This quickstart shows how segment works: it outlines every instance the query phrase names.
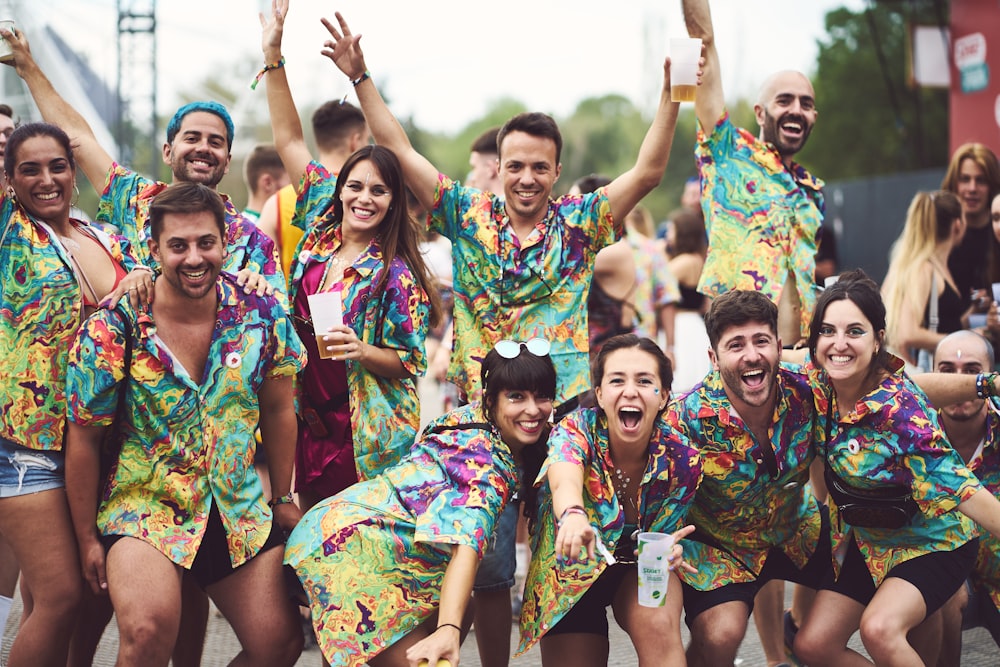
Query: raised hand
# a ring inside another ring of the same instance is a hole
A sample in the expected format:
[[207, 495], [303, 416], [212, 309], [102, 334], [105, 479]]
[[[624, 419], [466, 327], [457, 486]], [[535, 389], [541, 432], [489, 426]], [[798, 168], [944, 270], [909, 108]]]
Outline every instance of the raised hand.
[[262, 31], [262, 50], [268, 63], [280, 57], [284, 21], [288, 11], [289, 0], [272, 0], [272, 6], [270, 16], [266, 16], [262, 11], [259, 15]]
[[367, 71], [362, 50], [359, 43], [362, 36], [352, 34], [344, 18], [340, 13], [336, 11], [335, 15], [340, 27], [339, 31], [327, 18], [322, 18], [321, 21], [331, 35], [331, 39], [325, 42], [321, 54], [331, 59], [338, 68], [353, 81], [359, 79]]

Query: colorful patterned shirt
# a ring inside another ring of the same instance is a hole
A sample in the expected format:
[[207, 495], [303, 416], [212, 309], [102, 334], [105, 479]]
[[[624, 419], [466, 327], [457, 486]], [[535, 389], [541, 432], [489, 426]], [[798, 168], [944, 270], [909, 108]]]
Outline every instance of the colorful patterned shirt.
[[[344, 272], [343, 287], [344, 320], [365, 343], [395, 350], [411, 378], [386, 378], [368, 371], [356, 360], [347, 360], [347, 366], [351, 422], [358, 479], [366, 479], [399, 461], [411, 446], [419, 426], [420, 410], [415, 378], [426, 369], [425, 340], [429, 325], [429, 299], [402, 258], [397, 256], [386, 270], [377, 236]], [[310, 162], [300, 186], [294, 224], [308, 231], [300, 243], [291, 274], [291, 301], [295, 300], [307, 267], [314, 263], [327, 263], [341, 246], [341, 227], [333, 218], [331, 200], [334, 177], [318, 162]], [[390, 275], [384, 289], [376, 295], [375, 289], [387, 269]]]
[[[819, 506], [808, 484], [809, 468], [814, 456], [813, 442], [817, 432], [812, 391], [807, 374], [800, 367], [781, 364], [777, 375], [776, 400], [770, 432], [771, 443], [759, 443], [733, 408], [727, 395], [719, 371], [715, 371], [689, 393], [671, 401], [666, 419], [689, 438], [703, 458], [704, 477], [688, 516], [698, 531], [683, 543], [686, 561], [697, 564], [697, 574], [679, 571], [680, 578], [698, 590], [709, 591], [731, 584], [756, 581], [771, 548], [781, 549], [799, 569], [803, 567], [817, 548], [821, 526]], [[762, 447], [772, 447], [778, 470], [773, 475]]]
[[[987, 410], [987, 433], [981, 455], [969, 462], [969, 467], [985, 487], [996, 496], [1000, 498], [1000, 418], [991, 410]], [[971, 576], [973, 582], [987, 591], [995, 607], [1000, 610], [1000, 540], [986, 531], [981, 531], [979, 550], [976, 563]]]
[[324, 657], [334, 666], [360, 666], [425, 621], [439, 606], [441, 585], [454, 545], [466, 545], [482, 555], [498, 516], [511, 497], [518, 477], [511, 453], [494, 428], [488, 425], [478, 402], [448, 413], [429, 424], [406, 458], [373, 479], [359, 483], [311, 508], [290, 535], [284, 561], [293, 566], [310, 598], [314, 629]]
[[[231, 563], [235, 568], [257, 554], [269, 534], [272, 515], [265, 501], [261, 481], [253, 465], [259, 412], [257, 394], [264, 379], [295, 374], [305, 362], [301, 343], [280, 303], [273, 297], [246, 296], [231, 275], [221, 274], [217, 283], [218, 313], [203, 378], [192, 378], [159, 338], [151, 315], [126, 309], [133, 321], [133, 355], [126, 397], [127, 420], [121, 427], [124, 440], [114, 476], [99, 509], [97, 524], [103, 535], [128, 535], [146, 541], [182, 568], [190, 568], [203, 538], [212, 504], [216, 505], [227, 534]], [[70, 352], [67, 386], [70, 421], [84, 425], [108, 425], [115, 416], [119, 383], [124, 377], [124, 331], [117, 311], [100, 310], [87, 320]]]
[[483, 358], [499, 340], [509, 338], [522, 340], [540, 336], [551, 341], [551, 358], [557, 370], [556, 405], [590, 389], [587, 302], [597, 250], [621, 238], [624, 227], [613, 219], [605, 187], [583, 196], [566, 196], [550, 202], [544, 218], [522, 245], [510, 224], [502, 197], [463, 186], [440, 174], [430, 227], [452, 241], [454, 306], [454, 339], [448, 377], [473, 401], [481, 394], [480, 367]]
[[[43, 223], [33, 221], [5, 193], [0, 193], [0, 234], [3, 238], [0, 248], [0, 413], [0, 436], [25, 447], [43, 450], [62, 450], [65, 430], [66, 399], [65, 384], [68, 352], [82, 320], [82, 299], [80, 287], [68, 252], [52, 229]], [[125, 255], [119, 238], [108, 236], [95, 227], [88, 227], [111, 254], [112, 258], [127, 268], [134, 267], [134, 261]]]
[[[150, 236], [149, 207], [152, 199], [169, 185], [149, 179], [115, 163], [109, 171], [97, 213], [97, 220], [114, 226], [130, 243], [137, 258], [146, 265], [158, 270], [157, 263], [150, 255], [147, 243]], [[287, 309], [287, 290], [273, 241], [242, 215], [227, 196], [222, 195], [226, 207], [227, 255], [222, 270], [235, 274], [245, 268], [262, 275], [274, 289], [280, 303]]]
[[635, 328], [635, 334], [656, 340], [659, 311], [664, 306], [680, 301], [679, 286], [669, 268], [667, 256], [662, 248], [654, 241], [630, 229], [626, 234], [626, 240], [632, 249], [636, 270], [636, 287], [632, 299], [641, 318]]
[[[823, 454], [826, 464], [847, 483], [858, 488], [871, 488], [884, 485], [902, 485], [910, 488], [920, 511], [907, 526], [896, 530], [853, 527], [839, 520], [836, 512], [831, 508], [831, 525], [834, 532], [834, 547], [847, 542], [853, 533], [876, 587], [894, 566], [925, 554], [956, 549], [977, 535], [973, 522], [955, 508], [979, 490], [981, 485], [946, 439], [935, 412], [929, 405], [923, 393], [903, 371], [903, 361], [894, 357], [892, 371], [875, 389], [863, 397], [849, 414], [842, 414], [834, 399], [832, 410], [831, 441], [825, 445]], [[815, 391], [817, 409], [825, 423], [830, 400], [830, 381], [823, 370], [810, 364], [809, 371]], [[826, 443], [825, 424], [823, 434], [817, 441]]]
[[709, 240], [709, 249], [698, 287], [699, 292], [714, 297], [733, 289], [757, 290], [778, 304], [787, 275], [793, 275], [801, 297], [801, 330], [808, 331], [817, 296], [814, 278], [817, 231], [824, 215], [823, 183], [794, 162], [786, 169], [777, 150], [771, 145], [760, 141], [745, 129], [734, 127], [726, 111], [709, 137], [701, 127], [695, 152], [701, 177], [702, 203]]
[[[564, 616], [607, 568], [607, 562], [600, 557], [570, 564], [556, 562], [555, 555], [556, 524], [546, 472], [553, 463], [566, 462], [582, 467], [584, 476], [584, 506], [590, 521], [606, 547], [612, 552], [624, 533], [625, 515], [615, 491], [612, 475], [614, 468], [608, 440], [607, 419], [598, 408], [590, 408], [570, 413], [559, 422], [549, 436], [549, 454], [535, 483], [540, 487], [538, 522], [532, 533], [532, 557], [526, 582], [521, 618], [521, 638], [518, 655], [527, 651]], [[687, 438], [661, 419], [656, 420], [649, 446], [649, 459], [639, 487], [638, 512], [641, 531], [672, 533], [682, 526], [702, 475], [702, 462], [697, 450], [690, 445]]]

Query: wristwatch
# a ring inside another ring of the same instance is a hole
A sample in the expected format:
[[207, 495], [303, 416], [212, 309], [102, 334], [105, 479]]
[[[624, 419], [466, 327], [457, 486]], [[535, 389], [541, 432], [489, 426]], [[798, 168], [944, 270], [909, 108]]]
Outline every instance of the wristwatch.
[[289, 492], [281, 496], [275, 497], [271, 499], [267, 503], [269, 507], [273, 508], [281, 504], [289, 504], [294, 502], [294, 500], [292, 492]]

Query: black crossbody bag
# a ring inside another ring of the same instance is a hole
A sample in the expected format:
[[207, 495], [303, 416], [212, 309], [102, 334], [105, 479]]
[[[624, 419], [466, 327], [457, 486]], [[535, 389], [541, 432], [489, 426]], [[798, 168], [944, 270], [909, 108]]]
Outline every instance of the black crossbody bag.
[[829, 449], [832, 426], [832, 399], [827, 411], [824, 476], [830, 495], [838, 507], [839, 518], [852, 526], [867, 528], [898, 529], [907, 525], [920, 510], [912, 497], [910, 488], [904, 485], [887, 485], [874, 489], [865, 489], [851, 486], [834, 472], [829, 456]]

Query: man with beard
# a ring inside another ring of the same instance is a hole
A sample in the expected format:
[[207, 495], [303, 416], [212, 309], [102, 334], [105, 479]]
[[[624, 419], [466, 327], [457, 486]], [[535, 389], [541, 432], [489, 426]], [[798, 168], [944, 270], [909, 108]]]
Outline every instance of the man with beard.
[[[117, 163], [99, 143], [85, 119], [60, 96], [33, 58], [23, 32], [19, 30], [16, 35], [5, 31], [2, 36], [12, 45], [16, 71], [25, 82], [44, 119], [62, 128], [71, 138], [77, 163], [95, 188], [102, 194], [96, 221], [114, 226], [129, 241], [134, 258], [156, 270], [158, 266], [148, 253], [150, 200], [169, 185], [142, 176]], [[203, 184], [215, 190], [229, 169], [234, 132], [233, 122], [224, 106], [215, 102], [193, 102], [179, 108], [168, 125], [161, 158], [171, 169], [173, 183], [189, 181]], [[278, 263], [273, 242], [240, 212], [228, 197], [223, 196], [226, 208], [226, 259], [222, 269], [232, 273], [247, 269], [264, 277], [285, 305], [285, 282]]]
[[696, 566], [697, 573], [680, 572], [684, 593], [684, 607], [692, 638], [686, 656], [691, 667], [732, 665], [745, 634], [756, 594], [768, 580], [790, 580], [815, 589], [832, 566], [828, 520], [807, 484], [813, 455], [812, 442], [823, 434], [815, 416], [813, 396], [806, 373], [798, 367], [780, 364], [781, 340], [777, 331], [778, 307], [758, 291], [735, 289], [716, 297], [704, 319], [711, 347], [708, 353], [715, 370], [689, 393], [672, 402], [665, 417], [697, 446], [703, 458], [704, 476], [687, 517], [697, 530], [684, 543], [686, 560]]
[[[233, 664], [294, 665], [304, 642], [294, 604], [287, 593], [282, 570], [283, 532], [292, 530], [301, 515], [290, 494], [297, 421], [293, 405], [293, 379], [304, 363], [304, 349], [285, 310], [275, 297], [243, 293], [232, 276], [221, 272], [225, 251], [225, 205], [216, 191], [199, 183], [183, 182], [166, 188], [150, 202], [150, 252], [162, 271], [149, 312], [136, 312], [125, 300], [117, 310], [101, 309], [85, 322], [69, 354], [68, 374], [67, 494], [79, 545], [84, 576], [95, 594], [111, 595], [117, 615], [120, 640], [118, 665], [167, 665], [180, 628], [182, 581], [192, 578], [214, 601], [233, 628], [243, 648]], [[120, 455], [99, 498], [99, 453], [108, 427], [116, 418], [121, 436]], [[270, 464], [270, 500], [252, 464], [257, 424]]]
[[[983, 626], [990, 632], [995, 642], [1000, 644], [1000, 542], [985, 532], [980, 536], [979, 553], [967, 587], [963, 587], [942, 609], [943, 633], [938, 665], [943, 667], [960, 664], [963, 628]], [[939, 414], [942, 426], [950, 443], [980, 480], [995, 495], [1000, 494], [1000, 417], [981, 399], [952, 404], [940, 409]], [[938, 372], [974, 375], [990, 371], [994, 366], [994, 354], [992, 346], [986, 339], [973, 331], [963, 330], [948, 335], [938, 344], [935, 354], [935, 368]]]
[[702, 184], [702, 203], [709, 239], [709, 249], [698, 290], [712, 298], [734, 288], [760, 290], [779, 306], [778, 333], [789, 346], [799, 343], [807, 332], [817, 293], [814, 283], [816, 235], [823, 218], [822, 184], [791, 159], [804, 146], [818, 116], [812, 85], [802, 73], [787, 70], [770, 75], [762, 87], [754, 110], [760, 129], [759, 137], [732, 124], [725, 106], [720, 68], [708, 0], [683, 0], [683, 8], [689, 36], [702, 39], [705, 50], [703, 82], [697, 93], [695, 109], [700, 127], [696, 152]]

